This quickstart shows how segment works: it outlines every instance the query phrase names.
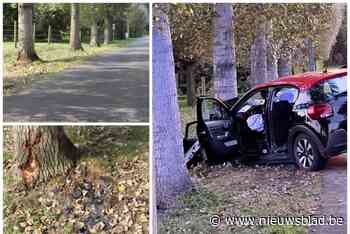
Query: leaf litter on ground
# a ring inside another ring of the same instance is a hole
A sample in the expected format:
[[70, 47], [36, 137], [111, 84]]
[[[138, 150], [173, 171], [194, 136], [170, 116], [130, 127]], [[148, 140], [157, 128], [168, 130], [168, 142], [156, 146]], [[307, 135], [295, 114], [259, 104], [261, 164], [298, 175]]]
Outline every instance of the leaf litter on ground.
[[[72, 140], [81, 146], [95, 149], [92, 153], [83, 156], [75, 168], [67, 175], [59, 176], [39, 185], [33, 190], [27, 191], [18, 187], [16, 179], [9, 179], [13, 176], [10, 169], [15, 162], [11, 155], [13, 155], [13, 140], [9, 129], [5, 129], [5, 154], [9, 155], [5, 159], [5, 190], [4, 219], [5, 233], [125, 233], [148, 233], [148, 226], [149, 214], [148, 207], [149, 193], [148, 164], [148, 132], [147, 128], [142, 129], [134, 127], [66, 127], [66, 131]], [[99, 139], [99, 144], [95, 144], [95, 139]], [[118, 142], [123, 144], [114, 144]]]

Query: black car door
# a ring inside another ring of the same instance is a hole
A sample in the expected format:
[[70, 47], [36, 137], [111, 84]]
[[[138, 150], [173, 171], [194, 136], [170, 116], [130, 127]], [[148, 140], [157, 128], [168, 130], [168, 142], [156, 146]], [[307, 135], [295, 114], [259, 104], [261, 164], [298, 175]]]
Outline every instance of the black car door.
[[229, 114], [228, 106], [223, 102], [219, 100], [214, 98], [200, 97], [197, 102], [197, 117], [198, 121], [197, 128], [197, 133], [199, 141], [202, 147], [207, 155], [208, 161], [217, 162], [228, 159], [234, 156], [235, 152], [238, 148], [237, 139], [235, 132], [233, 128], [233, 118]]

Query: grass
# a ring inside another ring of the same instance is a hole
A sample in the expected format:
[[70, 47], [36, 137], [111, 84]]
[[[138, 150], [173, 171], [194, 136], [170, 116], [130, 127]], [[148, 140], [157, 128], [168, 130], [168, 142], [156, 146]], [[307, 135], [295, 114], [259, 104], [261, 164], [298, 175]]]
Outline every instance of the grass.
[[84, 43], [82, 45], [85, 50], [77, 51], [73, 51], [69, 49], [69, 43], [52, 43], [49, 45], [46, 43], [35, 43], [35, 50], [42, 61], [37, 61], [30, 64], [17, 64], [16, 57], [16, 49], [13, 42], [4, 42], [4, 87], [6, 91], [16, 86], [28, 85], [28, 83], [39, 75], [59, 72], [66, 68], [74, 66], [81, 63], [90, 57], [107, 51], [124, 47], [128, 45], [128, 44], [135, 39], [130, 39], [126, 40], [116, 40], [107, 45], [102, 45], [99, 47], [92, 47], [88, 44]]
[[223, 220], [220, 225], [215, 227], [210, 224], [210, 219], [213, 215], [244, 217], [289, 216], [299, 217], [303, 215], [307, 216], [315, 213], [318, 207], [317, 198], [320, 192], [320, 178], [317, 173], [307, 173], [297, 170], [289, 166], [273, 166], [269, 167], [265, 166], [254, 167], [242, 166], [237, 167], [227, 166], [218, 166], [200, 170], [206, 170], [206, 173], [200, 172], [201, 176], [195, 175], [199, 173], [195, 171], [190, 171], [194, 184], [194, 188], [190, 191], [178, 197], [176, 207], [158, 213], [158, 227], [159, 233], [226, 233], [248, 234], [250, 233], [265, 234], [304, 234], [308, 233], [308, 226], [286, 225], [266, 225], [260, 226], [256, 225], [242, 226], [230, 224], [226, 224]]

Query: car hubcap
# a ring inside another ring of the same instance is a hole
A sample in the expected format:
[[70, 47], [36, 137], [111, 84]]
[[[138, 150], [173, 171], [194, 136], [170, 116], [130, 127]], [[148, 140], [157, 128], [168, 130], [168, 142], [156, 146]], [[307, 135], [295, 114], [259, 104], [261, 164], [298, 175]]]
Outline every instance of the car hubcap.
[[311, 144], [307, 139], [303, 138], [304, 139], [300, 139], [297, 143], [296, 152], [297, 159], [301, 165], [305, 168], [309, 168], [313, 165], [314, 159], [313, 151], [312, 148]]

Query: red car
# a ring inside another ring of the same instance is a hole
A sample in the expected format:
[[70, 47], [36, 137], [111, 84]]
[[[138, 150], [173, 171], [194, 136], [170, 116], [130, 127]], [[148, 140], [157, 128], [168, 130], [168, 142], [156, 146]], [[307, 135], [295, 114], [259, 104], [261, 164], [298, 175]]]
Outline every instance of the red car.
[[[287, 77], [261, 84], [252, 89], [240, 98], [225, 101], [209, 97], [199, 97], [197, 101], [197, 121], [187, 124], [184, 144], [188, 166], [203, 156], [208, 163], [215, 163], [229, 160], [273, 162], [295, 162], [300, 168], [312, 171], [322, 169], [325, 165], [328, 158], [346, 151], [347, 135], [347, 68], [324, 72], [311, 72]], [[197, 139], [188, 139], [188, 128], [196, 123]]]

